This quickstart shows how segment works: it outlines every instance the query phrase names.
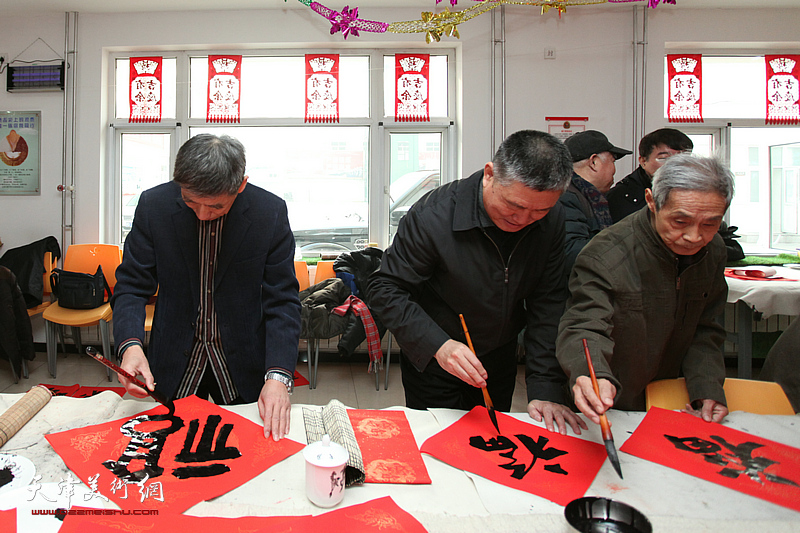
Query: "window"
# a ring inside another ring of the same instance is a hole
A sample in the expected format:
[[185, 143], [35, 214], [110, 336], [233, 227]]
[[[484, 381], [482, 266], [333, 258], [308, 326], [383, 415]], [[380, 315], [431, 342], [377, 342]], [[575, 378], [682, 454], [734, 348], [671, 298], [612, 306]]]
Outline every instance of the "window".
[[[446, 175], [453, 157], [448, 139], [452, 132], [455, 88], [447, 81], [455, 77], [454, 51], [437, 49], [430, 60], [430, 123], [394, 123], [394, 54], [372, 49], [340, 52], [339, 124], [304, 124], [305, 89], [305, 51], [275, 53], [268, 51], [243, 56], [241, 72], [240, 124], [206, 123], [208, 63], [206, 53], [180, 52], [164, 58], [162, 69], [163, 105], [161, 124], [128, 124], [129, 56], [122, 54], [115, 58], [113, 128], [116, 133], [112, 156], [116, 172], [112, 229], [123, 242], [131, 227], [132, 217], [141, 191], [169, 180], [176, 151], [187, 138], [201, 133], [228, 134], [246, 145], [248, 182], [268, 190], [286, 201], [292, 228], [300, 251], [310, 256], [353, 250], [375, 241], [381, 248], [389, 244], [399, 218], [417, 198], [438, 184], [454, 178]], [[430, 174], [423, 180], [397, 179], [419, 170]], [[382, 141], [384, 135], [397, 135], [398, 142], [390, 147]], [[160, 55], [137, 51], [137, 55]]]
[[[793, 252], [800, 244], [800, 200], [797, 189], [800, 166], [793, 164], [794, 151], [800, 142], [800, 128], [788, 126], [765, 126], [766, 103], [765, 99], [766, 69], [763, 56], [712, 56], [703, 54], [703, 126], [676, 124], [671, 125], [687, 133], [695, 143], [694, 153], [708, 154], [719, 150], [712, 150], [714, 144], [703, 141], [703, 135], [692, 133], [716, 128], [721, 153], [730, 161], [730, 167], [734, 175], [736, 191], [728, 213], [730, 224], [737, 227], [743, 249], [749, 254], [762, 253], [772, 250]], [[665, 63], [665, 88], [667, 80]], [[715, 135], [706, 135], [709, 140]]]

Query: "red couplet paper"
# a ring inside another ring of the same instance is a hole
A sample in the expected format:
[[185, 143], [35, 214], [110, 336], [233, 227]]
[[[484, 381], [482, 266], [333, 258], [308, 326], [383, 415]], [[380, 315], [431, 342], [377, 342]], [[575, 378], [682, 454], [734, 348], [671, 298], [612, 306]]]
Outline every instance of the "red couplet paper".
[[72, 396], [80, 387], [79, 383], [71, 386], [67, 386], [48, 384], [40, 383], [39, 385], [44, 387], [50, 390], [53, 396]]
[[714, 423], [708, 423], [692, 415], [652, 407], [632, 435], [619, 450], [627, 453], [774, 503], [800, 511], [800, 449], [788, 446]]
[[531, 493], [548, 499], [560, 505], [565, 505], [574, 499], [585, 494], [607, 457], [604, 445], [568, 436], [564, 436], [516, 419], [498, 412], [497, 417], [502, 434], [498, 436], [485, 407], [476, 407], [456, 422], [427, 440], [422, 447], [422, 452], [432, 455], [452, 466], [471, 472], [506, 486]]
[[69, 468], [93, 491], [110, 498], [123, 509], [155, 509], [179, 513], [200, 502], [228, 492], [303, 448], [302, 444], [285, 438], [277, 442], [263, 436], [263, 427], [195, 396], [175, 401], [175, 414], [169, 415], [165, 406], [160, 405], [139, 415], [97, 425], [46, 435], [47, 439]]
[[109, 391], [113, 392], [117, 394], [121, 397], [124, 397], [126, 390], [124, 387], [89, 387], [81, 386], [73, 393], [70, 396], [78, 398], [86, 398], [94, 396], [100, 393], [105, 391]]
[[293, 380], [294, 378], [294, 386], [297, 387], [307, 385], [309, 384], [309, 381], [297, 371], [295, 369]]
[[16, 509], [11, 509], [7, 510], [0, 510], [0, 531], [8, 533], [16, 533], [17, 529], [16, 524], [17, 520], [16, 515]]
[[59, 533], [70, 533], [124, 531], [131, 533], [147, 533], [167, 531], [190, 531], [194, 533], [216, 533], [234, 531], [281, 533], [354, 533], [386, 532], [399, 533], [426, 533], [425, 528], [411, 515], [398, 506], [390, 497], [384, 497], [357, 505], [341, 508], [319, 515], [224, 518], [212, 517], [196, 517], [171, 513], [162, 513], [147, 515], [123, 515], [123, 511], [104, 509], [89, 509], [73, 507], [65, 518]]
[[362, 455], [367, 483], [390, 483], [429, 484], [431, 481], [407, 419], [403, 411], [359, 410], [347, 410]]

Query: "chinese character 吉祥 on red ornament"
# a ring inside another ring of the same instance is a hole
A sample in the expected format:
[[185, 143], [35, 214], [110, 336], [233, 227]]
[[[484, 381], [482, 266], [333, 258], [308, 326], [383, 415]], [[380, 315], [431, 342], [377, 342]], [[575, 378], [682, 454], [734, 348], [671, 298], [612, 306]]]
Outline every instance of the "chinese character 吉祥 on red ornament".
[[668, 119], [671, 122], [703, 122], [702, 113], [702, 54], [688, 55], [667, 55], [669, 86]]
[[429, 54], [395, 54], [396, 68], [396, 77], [395, 117], [398, 122], [429, 121]]
[[147, 123], [160, 122], [161, 118], [162, 74], [162, 57], [130, 57], [130, 115], [129, 122], [136, 123]]
[[305, 58], [306, 68], [306, 101], [305, 122], [320, 123], [328, 123], [339, 122], [339, 54], [307, 54]]
[[241, 68], [242, 56], [231, 56], [209, 55], [208, 60], [208, 85], [207, 122], [238, 123], [240, 118]]
[[765, 55], [767, 85], [766, 90], [766, 124], [800, 124], [800, 66], [800, 55]]

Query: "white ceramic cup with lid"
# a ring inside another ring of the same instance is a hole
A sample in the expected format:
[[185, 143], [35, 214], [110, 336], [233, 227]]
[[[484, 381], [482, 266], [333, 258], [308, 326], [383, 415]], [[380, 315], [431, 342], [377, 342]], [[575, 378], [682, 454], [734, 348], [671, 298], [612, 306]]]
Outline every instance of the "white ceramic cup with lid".
[[349, 458], [349, 454], [345, 448], [337, 443], [332, 441], [326, 433], [321, 440], [306, 446], [303, 453], [306, 463], [306, 494], [310, 501], [320, 507], [332, 507], [340, 503], [344, 495], [345, 481], [345, 472], [346, 464]]

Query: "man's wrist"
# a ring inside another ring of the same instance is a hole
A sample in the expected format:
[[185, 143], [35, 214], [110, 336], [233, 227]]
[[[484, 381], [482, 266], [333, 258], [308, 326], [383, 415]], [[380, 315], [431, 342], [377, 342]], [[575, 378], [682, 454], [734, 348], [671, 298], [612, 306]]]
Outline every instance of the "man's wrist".
[[294, 380], [292, 375], [282, 369], [270, 369], [265, 375], [265, 382], [268, 380], [274, 380], [279, 382], [283, 384], [287, 387], [287, 391], [290, 396], [293, 392], [294, 384]]

